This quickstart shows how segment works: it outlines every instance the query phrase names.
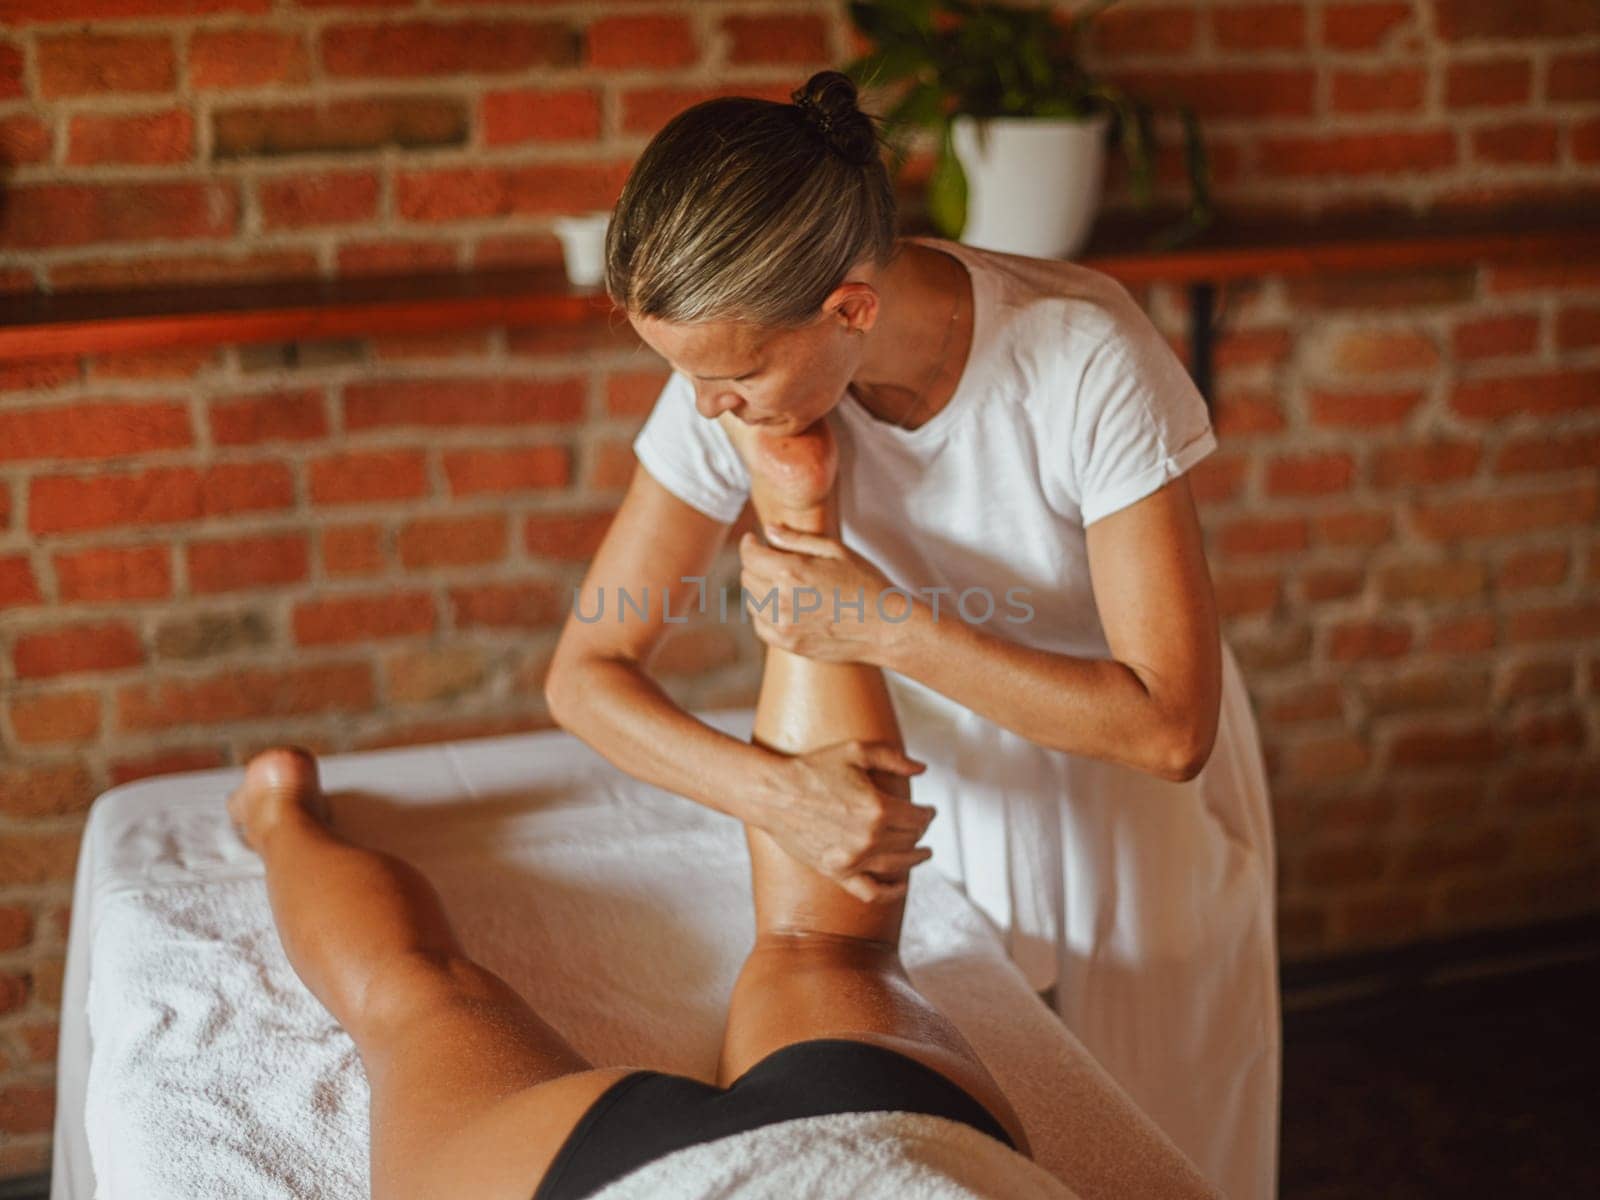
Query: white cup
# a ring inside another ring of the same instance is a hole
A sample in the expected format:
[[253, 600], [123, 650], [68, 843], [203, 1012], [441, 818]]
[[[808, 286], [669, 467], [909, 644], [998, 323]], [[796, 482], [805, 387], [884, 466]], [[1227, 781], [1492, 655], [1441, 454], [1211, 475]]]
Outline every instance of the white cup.
[[582, 287], [597, 286], [604, 278], [604, 248], [610, 216], [610, 211], [600, 210], [577, 216], [565, 216], [556, 218], [553, 223], [553, 229], [562, 246], [566, 274], [571, 284]]

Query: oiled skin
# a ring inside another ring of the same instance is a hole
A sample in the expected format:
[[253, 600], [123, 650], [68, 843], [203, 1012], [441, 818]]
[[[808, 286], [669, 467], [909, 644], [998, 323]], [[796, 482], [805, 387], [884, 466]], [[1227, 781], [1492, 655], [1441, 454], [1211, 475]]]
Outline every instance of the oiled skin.
[[[404, 1200], [469, 1195], [487, 1200], [529, 1200], [570, 1131], [593, 1101], [630, 1068], [594, 1068], [499, 977], [466, 957], [427, 878], [398, 858], [349, 844], [326, 825], [314, 756], [295, 747], [276, 747], [253, 757], [228, 809], [249, 842], [263, 856], [271, 905], [285, 951], [298, 975], [356, 1041], [371, 1088], [371, 1182], [376, 1200]], [[777, 1048], [817, 1037], [851, 1037], [899, 1050], [953, 1079], [989, 1108], [1025, 1153], [1029, 1144], [1015, 1112], [962, 1035], [913, 988], [897, 955], [905, 899], [868, 903], [795, 860], [765, 833], [747, 825], [757, 936], [732, 993], [717, 1079], [725, 1085]], [[789, 755], [854, 739], [903, 743], [881, 670], [864, 664], [823, 663], [769, 648], [753, 728], [753, 739]], [[725, 416], [753, 475], [752, 499], [759, 517], [814, 532], [838, 533], [833, 487], [838, 457], [825, 422], [789, 438], [765, 438]], [[881, 772], [881, 785], [903, 797], [911, 785], [904, 777]]]

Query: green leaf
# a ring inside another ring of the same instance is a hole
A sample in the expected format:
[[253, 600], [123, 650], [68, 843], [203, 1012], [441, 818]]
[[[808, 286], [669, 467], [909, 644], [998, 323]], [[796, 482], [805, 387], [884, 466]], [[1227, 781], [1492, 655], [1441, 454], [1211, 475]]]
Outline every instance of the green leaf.
[[954, 151], [950, 122], [946, 122], [942, 135], [939, 156], [928, 183], [926, 200], [929, 217], [943, 236], [953, 239], [959, 238], [966, 223], [968, 196], [968, 187], [965, 173]]

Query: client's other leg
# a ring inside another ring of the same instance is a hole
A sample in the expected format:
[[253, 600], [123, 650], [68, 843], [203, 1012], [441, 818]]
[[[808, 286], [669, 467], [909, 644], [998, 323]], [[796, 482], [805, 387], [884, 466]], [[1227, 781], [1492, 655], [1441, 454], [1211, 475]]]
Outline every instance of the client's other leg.
[[585, 1108], [627, 1070], [594, 1069], [501, 978], [468, 959], [448, 924], [436, 891], [422, 874], [404, 860], [347, 843], [327, 827], [314, 757], [295, 747], [278, 747], [251, 758], [244, 783], [228, 798], [229, 813], [247, 841], [264, 859], [269, 897], [285, 953], [301, 979], [352, 1037], [361, 1055], [371, 1092], [371, 1184], [374, 1200], [405, 1200], [452, 1195], [527, 1200]]
[[[1025, 1154], [1030, 1150], [1019, 1118], [966, 1039], [911, 983], [898, 954], [905, 898], [866, 903], [792, 857], [764, 831], [747, 826], [756, 916], [756, 940], [731, 997], [718, 1080], [724, 1087], [771, 1053], [793, 1043], [824, 1037], [856, 1039], [899, 1051], [948, 1077], [988, 1108]], [[904, 750], [899, 727], [881, 670], [871, 665], [820, 662], [768, 647], [751, 740], [792, 755], [852, 739], [886, 742]], [[822, 421], [796, 437], [770, 439], [725, 416], [722, 420], [751, 470], [753, 502], [760, 519], [838, 536], [833, 491], [836, 459], [830, 432]], [[885, 775], [880, 785], [904, 798], [911, 782], [902, 776]]]

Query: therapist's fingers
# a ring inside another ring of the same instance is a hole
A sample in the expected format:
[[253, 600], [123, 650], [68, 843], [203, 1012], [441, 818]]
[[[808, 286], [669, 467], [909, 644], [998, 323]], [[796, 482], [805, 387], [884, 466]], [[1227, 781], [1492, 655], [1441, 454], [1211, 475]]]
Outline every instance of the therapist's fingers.
[[915, 775], [925, 770], [927, 764], [913, 758], [888, 742], [871, 742], [855, 738], [850, 744], [851, 761], [858, 765], [902, 775]]
[[908, 889], [908, 880], [884, 881], [864, 873], [851, 876], [839, 882], [851, 894], [865, 903], [890, 903], [905, 895]]
[[926, 846], [907, 851], [885, 852], [868, 858], [861, 866], [861, 871], [886, 879], [899, 879], [908, 874], [911, 869], [932, 857], [934, 851]]

